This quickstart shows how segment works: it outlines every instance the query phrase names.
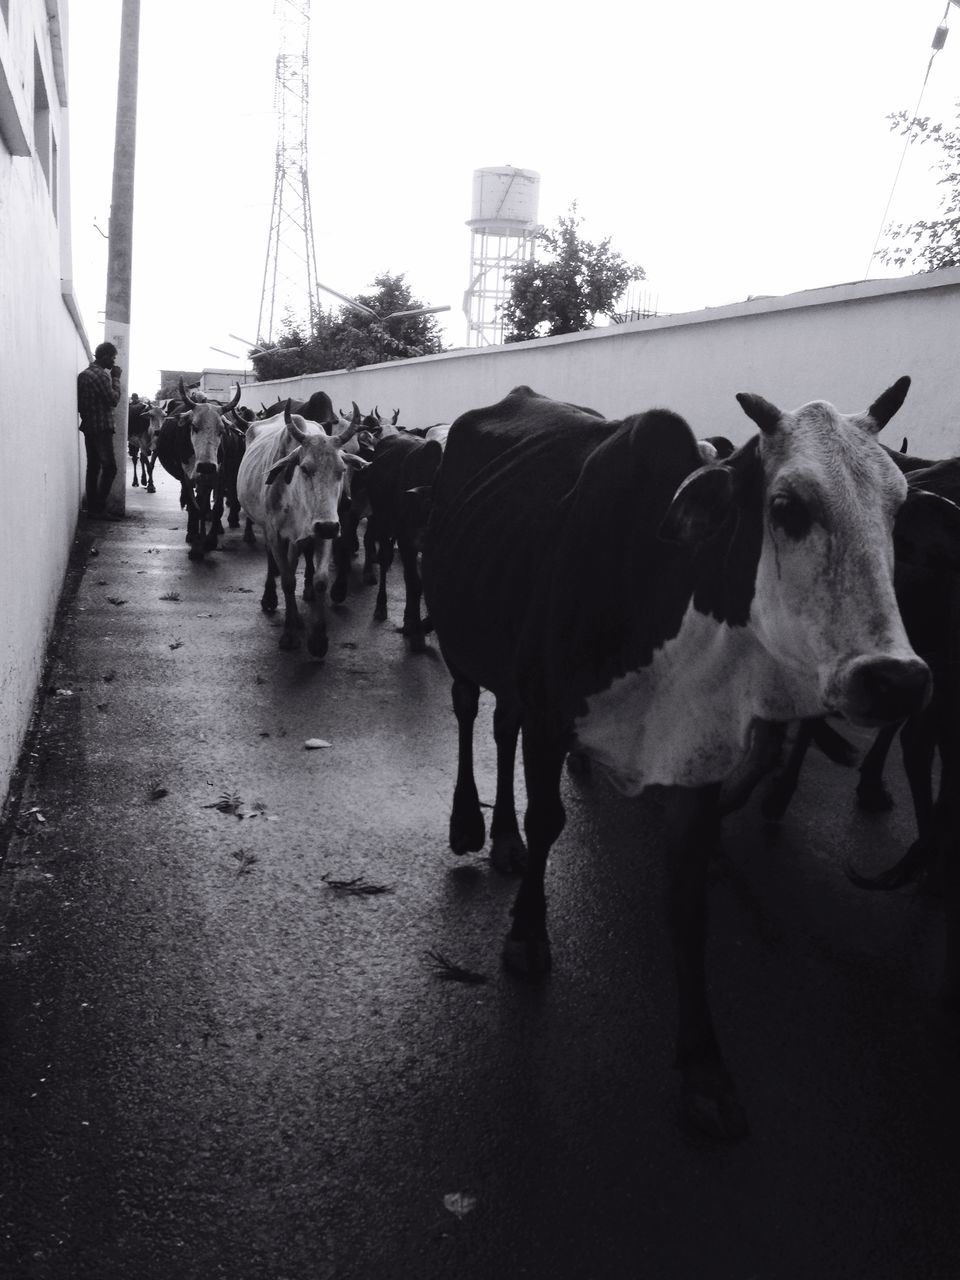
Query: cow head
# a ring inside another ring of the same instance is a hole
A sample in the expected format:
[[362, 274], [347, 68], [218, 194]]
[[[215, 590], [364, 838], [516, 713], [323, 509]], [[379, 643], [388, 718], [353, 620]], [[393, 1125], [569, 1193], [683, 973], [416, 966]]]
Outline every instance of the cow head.
[[360, 414], [355, 405], [354, 419], [334, 435], [329, 436], [317, 425], [289, 412], [289, 402], [283, 413], [289, 440], [295, 447], [275, 462], [266, 475], [266, 484], [271, 490], [267, 501], [281, 535], [294, 542], [329, 540], [339, 533], [338, 506], [348, 468], [361, 468], [367, 464], [358, 456], [344, 451], [356, 432]]
[[179, 421], [189, 430], [189, 437], [192, 454], [183, 461], [183, 469], [187, 479], [192, 482], [204, 477], [211, 479], [217, 475], [221, 440], [225, 425], [223, 415], [233, 410], [239, 402], [240, 388], [239, 383], [235, 394], [228, 405], [223, 407], [207, 402], [195, 402], [188, 396], [181, 377], [179, 381], [180, 396], [184, 406], [178, 414]]
[[877, 434], [903, 403], [910, 381], [902, 377], [864, 412], [845, 416], [824, 400], [784, 412], [760, 396], [744, 392], [736, 398], [760, 430], [759, 436], [725, 462], [709, 464], [692, 474], [676, 494], [663, 526], [667, 537], [698, 546], [732, 519], [757, 558], [748, 625], [782, 674], [784, 704], [795, 715], [840, 711], [855, 723], [874, 724], [899, 719], [922, 706], [929, 694], [930, 672], [909, 646], [893, 588], [894, 525], [907, 493], [906, 481], [877, 440]]
[[912, 650], [902, 624], [893, 586], [893, 526], [906, 496], [906, 481], [876, 440], [878, 432], [902, 405], [911, 382], [902, 377], [861, 414], [843, 415], [827, 402], [817, 401], [784, 413], [759, 396], [738, 395], [740, 405], [760, 429], [762, 541], [752, 616], [757, 635], [787, 672], [795, 672], [801, 682], [815, 675], [824, 706], [842, 712], [855, 723], [872, 724], [899, 719], [922, 706], [930, 691], [930, 671]]

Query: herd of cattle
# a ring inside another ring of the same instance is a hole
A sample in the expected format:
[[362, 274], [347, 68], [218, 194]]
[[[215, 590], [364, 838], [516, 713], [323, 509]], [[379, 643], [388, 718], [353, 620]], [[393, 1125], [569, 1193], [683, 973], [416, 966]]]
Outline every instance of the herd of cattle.
[[[133, 463], [150, 490], [153, 456], [180, 483], [191, 559], [217, 547], [225, 507], [230, 525], [261, 529], [268, 552], [262, 609], [276, 610], [278, 575], [286, 603], [281, 648], [300, 644], [295, 573], [303, 560], [307, 650], [317, 657], [326, 652], [325, 601], [345, 599], [353, 560], [363, 550], [363, 580], [379, 583], [375, 616], [386, 617], [385, 579], [397, 547], [407, 588], [403, 630], [412, 651], [421, 652], [432, 627], [452, 678], [460, 751], [448, 839], [455, 853], [482, 850], [487, 834], [473, 774], [473, 731], [481, 688], [493, 693], [498, 782], [490, 832], [493, 865], [521, 876], [503, 955], [508, 968], [535, 976], [550, 969], [544, 878], [548, 854], [563, 829], [562, 764], [595, 761], [627, 795], [654, 785], [663, 790], [669, 914], [679, 994], [678, 1054], [686, 1116], [717, 1138], [739, 1138], [748, 1127], [715, 1033], [705, 989], [706, 875], [723, 814], [742, 804], [764, 778], [764, 814], [782, 816], [810, 742], [843, 759], [850, 746], [826, 717], [879, 728], [862, 772], [861, 803], [888, 807], [882, 762], [898, 731], [916, 815], [917, 839], [895, 868], [863, 885], [892, 888], [926, 876], [943, 897], [948, 928], [942, 1002], [960, 1015], [960, 458], [935, 462], [884, 447], [877, 435], [902, 405], [911, 381], [904, 376], [860, 413], [844, 415], [822, 400], [785, 412], [754, 393], [736, 397], [759, 431], [737, 450], [720, 436], [700, 441], [677, 414], [658, 408], [617, 421], [518, 387], [497, 404], [466, 412], [453, 423], [413, 432], [378, 414], [336, 413], [326, 393], [252, 412], [238, 408], [240, 389], [228, 405], [194, 401], [180, 384], [180, 400], [152, 409]], [[514, 804], [514, 763], [521, 744], [528, 802], [521, 835]]]

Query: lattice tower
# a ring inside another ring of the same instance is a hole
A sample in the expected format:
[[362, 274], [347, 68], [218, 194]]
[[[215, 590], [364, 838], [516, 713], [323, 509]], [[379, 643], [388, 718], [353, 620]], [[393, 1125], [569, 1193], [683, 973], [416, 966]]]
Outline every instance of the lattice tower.
[[308, 117], [309, 95], [308, 50], [310, 23], [310, 0], [274, 0], [274, 14], [278, 24], [280, 44], [276, 67], [274, 102], [278, 125], [273, 203], [264, 271], [257, 333], [258, 343], [275, 341], [285, 319], [311, 324], [317, 312], [317, 276], [308, 175]]

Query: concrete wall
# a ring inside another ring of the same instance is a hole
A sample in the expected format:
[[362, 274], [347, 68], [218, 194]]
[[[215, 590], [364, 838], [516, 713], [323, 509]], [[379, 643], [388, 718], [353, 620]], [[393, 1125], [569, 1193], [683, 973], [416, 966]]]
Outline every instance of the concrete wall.
[[699, 435], [725, 434], [739, 444], [755, 430], [734, 399], [737, 391], [754, 391], [787, 409], [814, 399], [827, 399], [844, 412], [860, 411], [903, 373], [914, 379], [905, 405], [887, 431], [885, 441], [895, 447], [908, 434], [911, 451], [935, 458], [960, 453], [960, 268], [900, 279], [844, 285], [673, 316], [655, 318], [569, 336], [478, 350], [464, 350], [356, 370], [254, 384], [243, 389], [241, 402], [256, 409], [286, 395], [302, 399], [318, 388], [327, 390], [336, 406], [347, 410], [355, 399], [364, 412], [379, 404], [381, 412], [401, 408], [401, 422], [412, 427], [451, 420], [464, 410], [497, 401], [515, 385], [525, 383], [544, 394], [592, 407], [614, 418], [659, 404], [684, 414]]
[[[0, 363], [0, 599], [4, 603], [0, 633], [0, 802], [4, 799], [30, 717], [80, 508], [81, 444], [77, 427], [76, 374], [88, 361], [88, 347], [72, 294], [69, 229], [69, 172], [63, 55], [66, 39], [66, 0], [23, 0], [9, 6], [10, 30], [0, 17], [0, 77], [8, 87], [7, 108], [13, 111], [0, 131], [0, 332], [3, 354]], [[50, 118], [37, 124], [35, 117], [34, 49], [39, 55]], [[49, 177], [38, 153], [44, 148]]]

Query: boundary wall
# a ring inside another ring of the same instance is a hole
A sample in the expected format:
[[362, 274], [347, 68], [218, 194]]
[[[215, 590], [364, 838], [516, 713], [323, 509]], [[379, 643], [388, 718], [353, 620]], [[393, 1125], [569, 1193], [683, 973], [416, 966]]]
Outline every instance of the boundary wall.
[[76, 375], [92, 358], [72, 289], [65, 64], [67, 0], [24, 0], [9, 7], [8, 27], [0, 16], [0, 331], [3, 341], [0, 382], [0, 594], [4, 618], [0, 631], [0, 802], [5, 800], [33, 709], [75, 532], [80, 502], [83, 452], [76, 407]]
[[960, 454], [960, 267], [903, 278], [846, 284], [671, 316], [663, 316], [572, 335], [482, 349], [457, 350], [406, 361], [246, 385], [240, 402], [256, 410], [285, 396], [304, 400], [313, 390], [326, 389], [335, 407], [347, 410], [355, 399], [363, 412], [401, 410], [400, 421], [409, 428], [450, 421], [466, 410], [495, 402], [520, 383], [555, 398], [589, 406], [614, 419], [660, 405], [683, 414], [699, 436], [723, 434], [739, 445], [756, 430], [734, 401], [737, 391], [752, 391], [789, 410], [815, 398], [831, 401], [843, 412], [861, 411], [901, 375], [910, 374], [913, 383], [905, 404], [887, 430], [884, 442], [896, 448], [906, 434], [911, 452], [932, 458]]

